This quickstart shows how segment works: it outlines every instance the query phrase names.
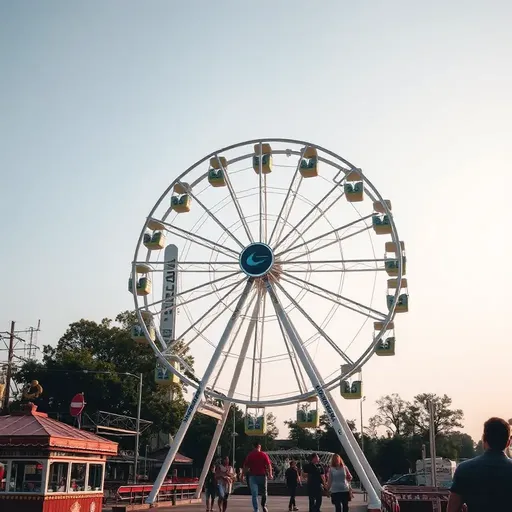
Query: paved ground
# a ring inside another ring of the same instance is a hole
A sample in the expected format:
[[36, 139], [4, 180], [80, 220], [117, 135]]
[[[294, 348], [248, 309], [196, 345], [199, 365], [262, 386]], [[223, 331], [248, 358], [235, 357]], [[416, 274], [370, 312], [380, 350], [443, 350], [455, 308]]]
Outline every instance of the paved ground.
[[[228, 512], [252, 512], [252, 508], [250, 496], [231, 496], [229, 500]], [[289, 498], [282, 496], [270, 496], [268, 503], [269, 512], [288, 512], [288, 502]], [[200, 504], [190, 504], [182, 507], [162, 508], [152, 509], [159, 512], [167, 512], [171, 510], [174, 512], [205, 512], [205, 505], [204, 502]], [[350, 512], [362, 512], [367, 510], [361, 495], [356, 495], [354, 500], [350, 503]], [[297, 505], [300, 512], [308, 512], [308, 502], [307, 497], [297, 497]], [[334, 507], [331, 503], [329, 498], [324, 498], [322, 512], [334, 512]], [[215, 507], [214, 512], [219, 510]]]

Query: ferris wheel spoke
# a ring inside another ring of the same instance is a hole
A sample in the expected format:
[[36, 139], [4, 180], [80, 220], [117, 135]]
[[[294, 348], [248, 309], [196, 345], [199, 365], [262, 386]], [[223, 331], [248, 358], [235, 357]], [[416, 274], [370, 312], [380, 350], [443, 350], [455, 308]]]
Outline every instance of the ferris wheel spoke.
[[180, 269], [186, 266], [220, 266], [237, 265], [240, 263], [237, 261], [179, 261], [178, 264], [178, 268]]
[[[337, 182], [323, 197], [317, 204], [313, 205], [306, 215], [292, 228], [288, 232], [282, 239], [277, 241], [276, 245], [274, 247], [274, 251], [283, 243], [287, 240], [289, 236], [303, 224], [319, 207], [324, 201], [328, 199], [331, 194], [340, 186]], [[343, 194], [339, 196], [343, 198]]]
[[261, 326], [260, 329], [260, 347], [258, 361], [259, 366], [258, 373], [258, 380], [257, 399], [260, 400], [261, 392], [262, 373], [263, 355], [264, 334], [264, 330], [266, 318], [266, 294], [264, 289], [262, 295], [262, 305], [260, 319]]
[[155, 220], [164, 225], [167, 231], [174, 235], [207, 248], [223, 254], [226, 256], [234, 258], [238, 258], [238, 254], [235, 250], [201, 236], [160, 220], [154, 219], [149, 220]]
[[377, 258], [375, 259], [351, 259], [329, 260], [288, 260], [281, 262], [281, 265], [291, 265], [302, 264], [306, 265], [321, 264], [358, 264], [362, 264], [379, 263], [387, 261], [385, 258]]
[[[387, 317], [387, 314], [383, 313], [363, 304], [325, 289], [317, 285], [308, 282], [284, 271], [281, 279], [289, 283], [305, 290], [313, 294], [340, 305], [340, 306], [376, 320], [381, 321]], [[286, 279], [285, 275], [293, 280]]]
[[[239, 325], [233, 337], [232, 335], [230, 344], [227, 350], [224, 354], [223, 360], [215, 377], [211, 386], [212, 389], [215, 389], [219, 378], [223, 370], [229, 356], [233, 348], [234, 344], [237, 340], [239, 336], [245, 321], [252, 306], [256, 298], [256, 294], [254, 294], [246, 308], [243, 316], [240, 320]], [[249, 336], [248, 344], [252, 335], [252, 330], [254, 327], [254, 323], [258, 316], [258, 312], [259, 304], [260, 303], [256, 302], [252, 315], [249, 321], [250, 322], [246, 333], [246, 337]]]
[[[164, 308], [155, 314], [159, 314], [174, 310], [188, 304], [207, 297], [224, 290], [233, 286], [233, 283], [228, 283], [228, 284], [218, 288], [216, 288], [202, 295], [185, 300], [178, 298], [177, 303], [172, 306]], [[244, 280], [242, 280], [237, 283], [239, 284]]]
[[338, 346], [325, 332], [312, 318], [290, 294], [286, 290], [278, 281], [275, 284], [287, 298], [308, 321], [339, 355], [349, 364], [353, 365], [353, 362], [349, 356], [342, 350]]
[[218, 219], [216, 215], [201, 202], [197, 196], [193, 195], [189, 187], [187, 193], [194, 199], [205, 212], [220, 228], [224, 230], [224, 232], [230, 236], [242, 249], [245, 247], [239, 239]]
[[214, 320], [201, 330], [199, 330], [196, 326], [200, 323], [216, 308], [225, 301], [230, 294], [243, 283], [248, 280], [245, 278], [232, 285], [230, 290], [225, 294], [212, 306], [204, 313], [183, 332], [180, 336], [176, 337], [176, 340], [170, 343], [170, 348], [174, 344], [184, 339], [187, 334], [193, 330], [194, 330], [199, 334], [186, 344], [183, 347], [187, 347], [200, 335], [212, 324], [220, 315], [224, 313], [226, 309], [240, 297], [240, 294], [227, 305], [225, 307], [218, 316], [214, 317]]
[[[277, 240], [279, 240], [283, 230], [286, 225], [294, 203], [296, 199], [299, 189], [304, 178], [301, 175], [298, 181], [297, 188], [293, 193], [293, 198], [290, 205], [288, 201], [293, 189], [294, 184], [299, 173], [302, 159], [304, 154], [306, 150], [306, 145], [302, 150], [293, 176], [288, 191], [282, 204], [281, 209], [275, 222], [268, 243], [270, 245], [276, 232], [276, 229], [278, 229]], [[286, 211], [283, 222], [279, 229], [279, 225], [282, 215], [286, 208]]]
[[214, 155], [217, 159], [223, 172], [228, 190], [242, 225], [245, 231], [250, 242], [254, 242], [254, 240], [239, 201], [232, 185], [227, 169], [225, 169], [218, 155]]
[[318, 215], [300, 232], [295, 233], [297, 236], [292, 240], [288, 240], [286, 247], [287, 248], [295, 244], [299, 239], [303, 238], [306, 233], [321, 219], [325, 217], [327, 213], [331, 208], [337, 204], [338, 200], [344, 196], [344, 192], [342, 190], [341, 193], [338, 197], [334, 197], [328, 206], [322, 209], [319, 208], [319, 203], [315, 206], [317, 207], [315, 211]]
[[[257, 319], [255, 324], [253, 346], [253, 352], [251, 374], [251, 384], [250, 397], [251, 401], [254, 400], [254, 390], [256, 386], [256, 365], [258, 350], [259, 331], [260, 327], [258, 319]], [[256, 299], [260, 309], [261, 309], [261, 292], [262, 291], [258, 290]], [[258, 313], [259, 316], [259, 310]]]
[[[385, 259], [350, 259], [342, 260], [320, 260], [316, 261], [312, 260], [309, 261], [305, 260], [288, 261], [282, 262], [282, 265], [286, 265], [286, 271], [290, 273], [300, 273], [321, 272], [325, 273], [348, 272], [369, 272], [384, 271], [386, 270], [384, 266], [376, 266], [380, 263], [384, 263]], [[293, 265], [307, 265], [308, 268], [298, 268]]]
[[197, 339], [200, 337], [208, 341], [204, 334], [206, 330], [218, 320], [241, 296], [241, 294], [239, 294], [230, 302], [225, 305], [227, 306], [218, 313], [204, 326], [200, 328], [194, 327], [196, 334], [191, 338], [189, 342], [184, 345], [182, 349], [180, 349], [179, 354], [183, 354], [193, 343]]
[[[205, 282], [201, 284], [180, 292], [176, 293], [175, 298], [179, 297], [198, 290], [205, 287], [210, 286], [216, 283], [218, 283], [237, 275], [242, 273], [240, 271], [236, 271], [224, 276], [211, 280]], [[150, 303], [145, 306], [146, 308], [150, 307], [155, 306], [162, 303], [165, 299], [161, 299], [152, 303]]]
[[322, 234], [307, 241], [295, 246], [290, 247], [280, 253], [276, 254], [276, 258], [277, 257], [281, 256], [289, 252], [300, 248], [326, 237], [339, 232], [370, 218], [374, 215], [370, 213], [368, 216], [362, 217], [340, 227], [334, 229], [328, 232]]
[[300, 364], [298, 364], [297, 359], [295, 353], [291, 347], [280, 318], [277, 316], [279, 328], [289, 357], [289, 358], [293, 371], [295, 377], [298, 385], [299, 390], [301, 394], [305, 393], [307, 389], [307, 385], [304, 377], [302, 372], [302, 368]]
[[[369, 226], [364, 226], [366, 227], [357, 231], [344, 236], [340, 237], [333, 241], [330, 241], [325, 244], [308, 250], [308, 254], [310, 255], [315, 252], [322, 250], [342, 241], [367, 231], [372, 228]], [[304, 255], [300, 254], [298, 255], [286, 260], [287, 264], [295, 261], [300, 258]]]

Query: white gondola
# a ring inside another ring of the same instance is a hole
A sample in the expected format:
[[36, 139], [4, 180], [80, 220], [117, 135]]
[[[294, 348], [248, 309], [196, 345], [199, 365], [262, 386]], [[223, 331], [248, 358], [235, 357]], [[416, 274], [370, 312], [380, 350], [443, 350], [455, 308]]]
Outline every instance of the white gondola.
[[[137, 323], [132, 326], [131, 332], [131, 336], [133, 340], [139, 343], [143, 344], [147, 344], [147, 339], [144, 332], [143, 327]], [[146, 310], [141, 312], [141, 315], [148, 331], [151, 339], [154, 341], [156, 337], [155, 333], [155, 329], [152, 320], [153, 318], [152, 313]]]
[[143, 238], [143, 242], [144, 246], [150, 250], [160, 250], [164, 248], [166, 239], [164, 231], [155, 231], [153, 232], [148, 232], [144, 233]]
[[319, 420], [318, 401], [316, 397], [312, 397], [312, 398], [302, 401], [297, 404], [297, 411], [296, 422], [299, 427], [304, 428], [318, 428], [319, 424]]
[[225, 157], [214, 157], [210, 159], [210, 166], [208, 172], [208, 180], [210, 184], [214, 187], [222, 187], [226, 186], [225, 173], [227, 169], [227, 161]]
[[[152, 285], [151, 280], [149, 276], [145, 276], [137, 279], [136, 286], [136, 294], [140, 296], [144, 296], [150, 294], [152, 289]], [[133, 293], [133, 286], [132, 277], [130, 277], [128, 283], [128, 288], [130, 293]]]
[[[385, 211], [383, 204], [378, 201], [373, 203], [374, 214], [372, 217], [372, 226], [376, 234], [380, 235], [383, 234], [391, 234], [392, 231], [390, 217]], [[391, 211], [391, 202], [388, 200], [384, 200], [389, 211]]]
[[300, 162], [300, 172], [303, 178], [309, 178], [318, 176], [318, 156], [316, 148], [312, 147], [307, 147], [304, 152], [303, 158]]
[[[389, 322], [384, 333], [380, 337], [379, 341], [375, 347], [375, 354], [378, 356], [395, 356], [395, 341], [394, 322]], [[377, 337], [385, 324], [382, 322], [374, 322], [374, 340], [376, 335]]]
[[362, 381], [360, 380], [348, 381], [350, 380], [342, 380], [340, 386], [340, 392], [341, 396], [345, 399], [362, 399]]
[[406, 266], [405, 245], [403, 241], [399, 242], [400, 248], [398, 251], [395, 242], [386, 242], [385, 247], [385, 260], [384, 264], [386, 272], [390, 277], [398, 276], [399, 263], [401, 257], [402, 265], [402, 275], [406, 275]]
[[258, 174], [260, 173], [260, 165], [262, 174], [267, 174], [271, 172], [273, 163], [272, 150], [270, 144], [266, 143], [260, 145], [259, 143], [254, 145], [253, 167], [254, 171]]
[[[168, 387], [174, 384], [179, 384], [180, 381], [178, 376], [173, 373], [165, 366], [158, 361], [155, 368], [155, 383], [159, 386], [164, 387]], [[176, 361], [171, 361], [171, 365], [179, 371], [179, 363]]]
[[[408, 299], [409, 299], [407, 278], [403, 278], [401, 281], [400, 293], [398, 299], [395, 309], [395, 313], [402, 313], [408, 311]], [[394, 279], [388, 279], [387, 303], [388, 309], [391, 309], [394, 299], [394, 290], [396, 290], [398, 285], [398, 281], [395, 277]]]
[[348, 202], [359, 202], [363, 201], [364, 197], [364, 183], [361, 174], [356, 170], [350, 172], [346, 175], [344, 187], [345, 196]]
[[266, 433], [266, 417], [264, 408], [253, 408], [247, 407], [246, 411], [245, 422], [245, 434], [248, 436], [264, 436]]

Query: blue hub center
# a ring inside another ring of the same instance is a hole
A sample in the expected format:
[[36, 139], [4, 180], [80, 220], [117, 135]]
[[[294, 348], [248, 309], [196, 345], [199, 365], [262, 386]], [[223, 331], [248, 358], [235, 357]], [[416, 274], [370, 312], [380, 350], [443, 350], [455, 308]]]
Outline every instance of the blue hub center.
[[250, 277], [260, 277], [268, 273], [271, 269], [274, 262], [274, 254], [269, 246], [260, 242], [253, 243], [245, 248], [240, 255], [240, 259], [239, 261], [241, 269]]

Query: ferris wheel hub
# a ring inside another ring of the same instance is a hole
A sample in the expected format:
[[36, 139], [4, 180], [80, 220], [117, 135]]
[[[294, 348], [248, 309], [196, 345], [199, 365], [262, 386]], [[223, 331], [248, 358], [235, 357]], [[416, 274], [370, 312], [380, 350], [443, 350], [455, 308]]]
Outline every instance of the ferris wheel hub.
[[241, 252], [239, 260], [240, 267], [247, 276], [255, 278], [264, 276], [270, 272], [274, 264], [275, 259], [273, 251], [268, 245], [261, 242], [257, 242], [249, 245]]

